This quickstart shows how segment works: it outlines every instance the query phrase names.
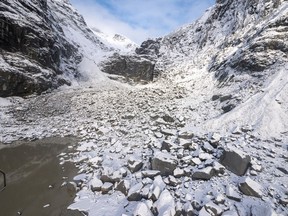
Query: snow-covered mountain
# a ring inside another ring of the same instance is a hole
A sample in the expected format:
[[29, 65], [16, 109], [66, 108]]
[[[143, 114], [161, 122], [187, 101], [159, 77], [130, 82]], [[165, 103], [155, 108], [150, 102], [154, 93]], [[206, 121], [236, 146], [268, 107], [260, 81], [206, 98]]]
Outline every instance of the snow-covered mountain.
[[136, 45], [131, 41], [119, 35], [111, 37], [97, 32], [93, 32], [86, 24], [83, 18], [71, 5], [68, 0], [42, 0], [38, 1], [26, 0], [4, 0], [0, 2], [0, 46], [1, 50], [0, 65], [0, 96], [19, 95], [26, 95], [35, 92], [40, 93], [50, 88], [54, 88], [64, 84], [76, 83], [80, 80], [91, 80], [95, 83], [107, 78], [100, 70], [97, 65], [104, 55], [110, 55], [114, 52], [125, 49], [125, 51], [132, 50]]
[[138, 49], [138, 45], [134, 42], [128, 38], [122, 35], [118, 34], [111, 34], [105, 33], [98, 29], [94, 27], [90, 27], [93, 32], [106, 46], [115, 48], [116, 49], [115, 52], [121, 53], [134, 52], [137, 47]]

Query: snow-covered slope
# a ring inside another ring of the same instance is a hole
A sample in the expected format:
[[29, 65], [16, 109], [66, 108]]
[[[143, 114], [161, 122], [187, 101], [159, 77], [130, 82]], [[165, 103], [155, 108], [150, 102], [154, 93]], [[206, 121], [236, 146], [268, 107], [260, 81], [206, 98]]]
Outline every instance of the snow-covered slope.
[[[157, 40], [144, 42], [136, 52], [141, 55], [148, 55], [156, 61], [155, 69], [162, 72], [163, 82], [174, 82], [191, 90], [194, 97], [194, 106], [197, 101], [199, 107], [208, 103], [211, 111], [207, 119], [213, 119], [205, 123], [205, 127], [224, 130], [231, 130], [239, 124], [243, 125], [248, 124], [256, 128], [263, 135], [284, 133], [287, 129], [286, 114], [287, 104], [281, 103], [272, 107], [271, 102], [277, 100], [278, 94], [285, 95], [284, 91], [287, 87], [287, 57], [288, 45], [285, 38], [288, 38], [287, 24], [288, 20], [288, 2], [283, 0], [273, 0], [239, 1], [228, 0], [224, 1], [216, 1], [215, 6], [211, 7], [199, 20]], [[210, 99], [227, 95], [228, 99]], [[270, 119], [274, 119], [274, 124], [269, 125]], [[200, 113], [206, 111], [199, 108]], [[275, 110], [272, 115], [271, 110]], [[284, 97], [284, 101], [288, 99]]]

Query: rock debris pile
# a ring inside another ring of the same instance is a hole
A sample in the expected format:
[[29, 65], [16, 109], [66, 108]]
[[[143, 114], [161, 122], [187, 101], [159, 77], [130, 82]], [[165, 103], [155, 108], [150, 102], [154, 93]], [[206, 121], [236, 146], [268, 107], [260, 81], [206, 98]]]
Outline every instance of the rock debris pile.
[[[253, 127], [246, 125], [235, 128], [231, 133], [221, 134], [217, 132], [207, 132], [187, 127], [191, 122], [201, 119], [209, 118], [209, 113], [194, 119], [195, 110], [183, 102], [186, 96], [185, 91], [177, 87], [164, 89], [150, 88], [129, 89], [123, 88], [100, 91], [92, 88], [64, 92], [62, 91], [39, 96], [22, 101], [15, 99], [15, 104], [6, 113], [6, 117], [2, 117], [6, 136], [1, 138], [5, 141], [24, 138], [33, 139], [47, 136], [70, 135], [79, 137], [80, 141], [74, 153], [62, 154], [60, 158], [63, 163], [72, 159], [79, 169], [79, 173], [69, 185], [79, 192], [71, 208], [77, 208], [89, 215], [102, 215], [94, 212], [98, 205], [105, 203], [111, 207], [111, 216], [119, 213], [113, 207], [121, 208], [121, 215], [244, 215], [248, 214], [261, 216], [263, 211], [269, 215], [285, 215], [287, 211], [287, 159], [285, 147], [283, 138], [264, 140], [257, 137], [253, 132]], [[84, 199], [96, 204], [87, 209], [76, 205]], [[21, 129], [15, 126], [22, 124]], [[37, 124], [37, 133], [34, 131]]]

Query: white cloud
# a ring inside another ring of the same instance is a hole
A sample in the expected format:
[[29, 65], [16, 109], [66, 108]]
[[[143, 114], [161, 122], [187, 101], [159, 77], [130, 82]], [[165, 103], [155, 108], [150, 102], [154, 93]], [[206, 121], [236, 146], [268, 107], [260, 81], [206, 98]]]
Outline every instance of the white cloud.
[[184, 24], [191, 22], [200, 16], [207, 8], [213, 4], [213, 0], [169, 0], [171, 1], [163, 0], [130, 0], [71, 0], [72, 3], [84, 17], [87, 23], [91, 27], [95, 27], [104, 32], [109, 33], [118, 33], [126, 36], [139, 44], [149, 37], [152, 38], [162, 36], [179, 27]]

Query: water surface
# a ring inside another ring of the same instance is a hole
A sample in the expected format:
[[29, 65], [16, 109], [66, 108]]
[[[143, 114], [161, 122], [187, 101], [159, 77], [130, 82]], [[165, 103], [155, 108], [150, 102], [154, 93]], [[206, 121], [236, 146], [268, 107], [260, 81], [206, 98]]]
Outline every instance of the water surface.
[[14, 216], [18, 215], [29, 216], [76, 216], [83, 215], [78, 212], [67, 211], [67, 208], [73, 201], [75, 194], [67, 193], [67, 187], [61, 185], [66, 181], [72, 180], [77, 173], [77, 170], [73, 164], [67, 162], [62, 165], [59, 164], [59, 154], [68, 151], [68, 146], [76, 144], [76, 138], [50, 138], [31, 142], [17, 142], [0, 149], [0, 169], [6, 173], [7, 179], [7, 186], [0, 194], [0, 215], [7, 216]]

